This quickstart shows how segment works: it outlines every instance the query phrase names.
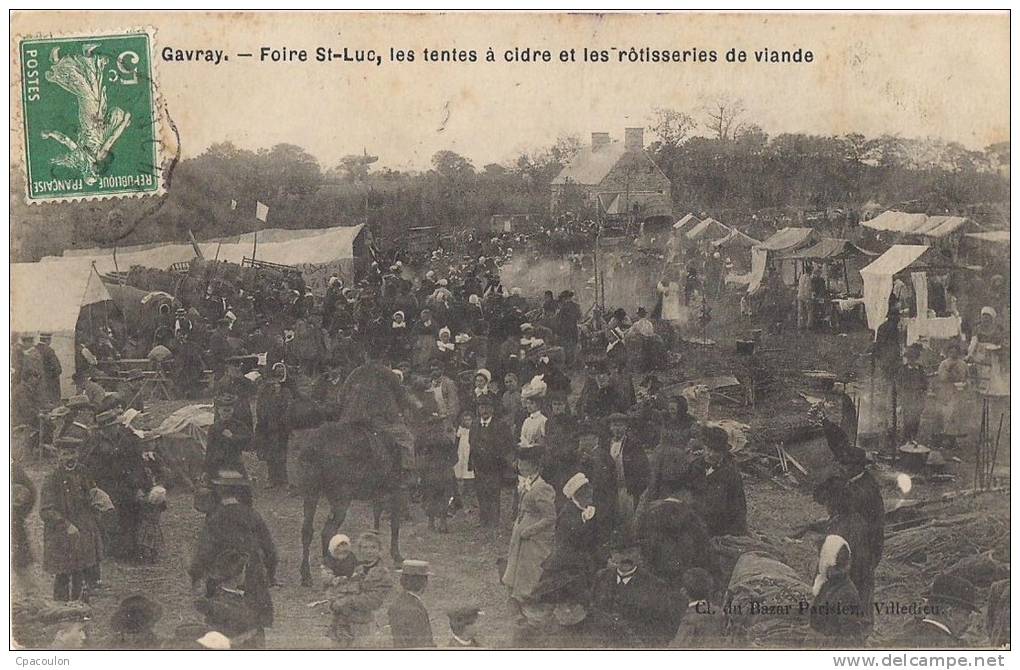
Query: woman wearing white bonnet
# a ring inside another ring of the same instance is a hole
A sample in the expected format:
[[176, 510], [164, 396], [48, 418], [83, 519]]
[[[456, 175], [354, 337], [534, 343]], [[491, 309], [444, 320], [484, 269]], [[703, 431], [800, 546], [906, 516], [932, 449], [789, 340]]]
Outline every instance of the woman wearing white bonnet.
[[819, 554], [818, 570], [812, 590], [815, 597], [810, 610], [810, 624], [812, 629], [823, 637], [825, 646], [855, 646], [862, 643], [866, 633], [867, 621], [858, 591], [851, 580], [849, 574], [851, 551], [846, 539], [838, 535], [828, 535], [824, 541]]

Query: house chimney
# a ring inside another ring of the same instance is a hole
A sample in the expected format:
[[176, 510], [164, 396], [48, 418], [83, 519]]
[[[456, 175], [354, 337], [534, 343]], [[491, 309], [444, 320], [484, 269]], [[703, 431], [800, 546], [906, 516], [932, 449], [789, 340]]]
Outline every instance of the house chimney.
[[610, 143], [610, 136], [608, 132], [594, 132], [591, 134], [592, 148], [593, 151], [597, 151]]
[[625, 128], [625, 151], [639, 151], [643, 150], [643, 127], [638, 127], [636, 128]]

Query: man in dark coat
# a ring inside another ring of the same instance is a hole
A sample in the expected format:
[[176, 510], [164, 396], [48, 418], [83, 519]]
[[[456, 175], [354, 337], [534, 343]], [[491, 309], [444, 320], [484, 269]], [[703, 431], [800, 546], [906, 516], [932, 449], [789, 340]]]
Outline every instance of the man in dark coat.
[[43, 568], [54, 575], [53, 598], [58, 601], [81, 600], [87, 572], [95, 569], [102, 557], [102, 541], [92, 501], [93, 491], [97, 490], [94, 484], [78, 466], [79, 451], [84, 442], [76, 438], [58, 438], [56, 442], [58, 460], [54, 470], [45, 477], [40, 492], [39, 514], [43, 522]]
[[684, 610], [682, 590], [675, 589], [641, 566], [641, 552], [635, 540], [626, 532], [617, 532], [614, 536], [611, 560], [612, 567], [604, 568], [596, 577], [593, 591], [592, 606], [595, 613], [604, 616], [612, 622], [610, 629], [615, 646], [637, 642], [642, 647], [665, 647], [675, 634]]
[[603, 448], [608, 451], [610, 457], [615, 465], [619, 497], [618, 514], [632, 515], [642, 495], [647, 488], [650, 475], [650, 468], [644, 445], [630, 427], [631, 417], [620, 413], [614, 413], [608, 417], [610, 434]]
[[201, 347], [194, 342], [186, 332], [182, 331], [177, 335], [173, 349], [174, 379], [177, 390], [187, 398], [194, 398], [200, 390], [200, 383], [205, 365], [203, 359]]
[[225, 394], [215, 398], [215, 419], [208, 431], [204, 472], [210, 480], [221, 470], [234, 470], [246, 474], [241, 453], [250, 445], [252, 437], [251, 427], [234, 418], [234, 406], [237, 400], [235, 396]]
[[401, 448], [402, 466], [405, 471], [413, 471], [414, 463], [413, 437], [405, 421], [405, 410], [420, 408], [421, 404], [409, 394], [391, 367], [377, 359], [382, 347], [368, 347], [364, 348], [369, 360], [352, 371], [343, 384], [341, 394], [342, 413], [340, 423], [368, 422], [374, 428], [388, 434]]
[[41, 359], [43, 372], [42, 380], [45, 398], [50, 406], [59, 403], [61, 396], [60, 377], [62, 373], [62, 366], [56, 353], [51, 346], [52, 338], [52, 333], [40, 333], [39, 340], [35, 348]]
[[284, 363], [273, 364], [271, 378], [264, 383], [258, 392], [256, 402], [257, 423], [255, 437], [261, 458], [267, 462], [270, 488], [283, 487], [287, 486], [287, 460], [288, 446], [291, 429], [291, 406], [293, 399], [291, 391], [286, 385], [287, 369]]
[[703, 521], [695, 510], [687, 490], [687, 482], [680, 473], [669, 473], [663, 482], [662, 489], [671, 492], [661, 499], [650, 503], [647, 509], [636, 520], [636, 531], [646, 566], [656, 575], [677, 587], [681, 586], [684, 573], [690, 568], [703, 568], [716, 579], [721, 579], [721, 569], [711, 543], [711, 538]]
[[569, 367], [573, 365], [577, 347], [578, 335], [578, 324], [581, 319], [581, 311], [579, 306], [574, 300], [574, 292], [569, 290], [564, 290], [559, 297], [559, 304], [556, 316], [556, 333], [564, 349], [566, 365]]
[[513, 438], [509, 428], [504, 420], [494, 416], [494, 397], [484, 393], [478, 400], [477, 410], [478, 416], [473, 422], [469, 432], [469, 470], [475, 473], [474, 485], [479, 508], [479, 522], [482, 527], [498, 528], [500, 517], [500, 497], [502, 478], [511, 457], [513, 446]]
[[[272, 536], [262, 517], [250, 504], [250, 481], [236, 470], [220, 470], [211, 482], [219, 497], [219, 504], [207, 517], [201, 530], [189, 570], [193, 592], [199, 599], [195, 604], [206, 617], [209, 624], [231, 637], [252, 631], [251, 644], [256, 647], [264, 646], [264, 628], [272, 625], [274, 617], [270, 588], [275, 582], [278, 557]], [[240, 594], [240, 607], [223, 607], [222, 603], [232, 601]], [[241, 574], [244, 578], [239, 592], [235, 587]], [[225, 563], [234, 567], [226, 570]]]
[[746, 501], [743, 482], [735, 463], [729, 452], [728, 436], [722, 428], [712, 426], [703, 431], [704, 446], [697, 445], [702, 454], [695, 456], [690, 468], [689, 482], [696, 510], [704, 521], [711, 537], [726, 535], [743, 535], [747, 534], [746, 511]]
[[902, 356], [901, 337], [899, 329], [900, 319], [899, 309], [891, 305], [886, 320], [876, 329], [876, 337], [871, 349], [875, 369], [888, 380], [893, 380], [901, 363]]
[[598, 361], [591, 366], [591, 373], [585, 382], [577, 402], [575, 413], [579, 420], [585, 422], [601, 420], [613, 413], [627, 411], [628, 407], [626, 401], [620, 394], [617, 388], [611, 384], [611, 377], [608, 365], [605, 361]]
[[417, 560], [404, 560], [399, 571], [402, 590], [388, 609], [388, 616], [394, 648], [401, 649], [436, 647], [428, 614], [421, 597], [428, 583], [428, 578], [431, 574], [428, 562]]
[[849, 546], [851, 562], [848, 574], [863, 601], [864, 595], [874, 593], [874, 574], [877, 563], [867, 525], [860, 513], [855, 510], [849, 491], [849, 485], [841, 474], [832, 474], [815, 487], [813, 496], [816, 502], [823, 505], [829, 514], [829, 518], [825, 531], [826, 535], [837, 535], [845, 539]]
[[215, 330], [210, 334], [207, 348], [208, 352], [208, 362], [215, 375], [221, 374], [226, 366], [227, 362], [227, 358], [231, 356], [232, 350], [228, 338], [228, 328], [230, 323], [229, 319], [223, 317], [218, 320]]
[[42, 382], [37, 373], [31, 369], [23, 369], [19, 380], [12, 390], [12, 428], [21, 425], [26, 426], [33, 430], [39, 426], [39, 414], [43, 407], [42, 402]]
[[905, 629], [901, 638], [894, 647], [930, 649], [937, 648], [964, 648], [970, 646], [963, 638], [963, 634], [967, 628], [972, 613], [980, 609], [976, 603], [974, 585], [964, 578], [944, 574], [936, 577], [927, 597], [927, 604], [931, 611], [912, 621]]
[[604, 552], [608, 550], [617, 519], [618, 493], [616, 467], [607, 450], [601, 446], [599, 437], [591, 426], [583, 428], [578, 437], [578, 470], [583, 473], [592, 485], [593, 493], [593, 503], [596, 509], [595, 530], [601, 557], [605, 558]]
[[[884, 542], [885, 508], [879, 485], [867, 468], [867, 455], [864, 450], [851, 445], [845, 432], [837, 425], [822, 415], [820, 421], [828, 446], [840, 468], [840, 473], [846, 481], [851, 511], [858, 513], [865, 523], [865, 532], [874, 564], [877, 566], [883, 555]], [[867, 603], [872, 602], [873, 592], [873, 582], [857, 586], [869, 590], [860, 592], [861, 601]], [[873, 619], [873, 608], [867, 608], [866, 615], [869, 622]]]
[[569, 478], [578, 472], [577, 435], [577, 420], [570, 412], [566, 399], [566, 394], [561, 392], [548, 393], [551, 411], [545, 425], [545, 439], [546, 449], [542, 466], [542, 477], [551, 484], [556, 492], [556, 503], [558, 510], [566, 500], [562, 492], [563, 486]]
[[109, 410], [96, 415], [96, 429], [93, 442], [94, 446], [89, 456], [81, 465], [95, 483], [110, 496], [116, 517], [116, 527], [105, 526], [112, 556], [122, 560], [134, 560], [138, 558], [136, 538], [143, 508], [143, 499], [149, 488], [146, 484], [140, 442], [137, 436], [118, 421], [119, 415], [116, 410]]

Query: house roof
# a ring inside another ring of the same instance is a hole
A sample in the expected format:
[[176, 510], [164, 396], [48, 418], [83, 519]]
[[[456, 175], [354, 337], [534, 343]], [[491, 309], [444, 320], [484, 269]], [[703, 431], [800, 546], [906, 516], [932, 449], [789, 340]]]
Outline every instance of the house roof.
[[784, 251], [791, 250], [804, 245], [809, 241], [814, 231], [812, 228], [792, 227], [787, 227], [778, 231], [761, 243], [761, 247], [769, 251]]
[[672, 208], [665, 195], [657, 192], [632, 192], [628, 194], [617, 194], [611, 200], [605, 210], [607, 214], [628, 214], [637, 206], [637, 211], [642, 217], [661, 216], [672, 216]]
[[729, 235], [731, 229], [723, 224], [709, 217], [689, 229], [685, 235], [687, 239], [695, 240], [704, 238], [713, 239], [718, 239]]
[[840, 259], [863, 256], [875, 256], [879, 254], [861, 248], [846, 239], [834, 238], [822, 238], [814, 245], [794, 251], [784, 256], [783, 259]]
[[586, 185], [597, 185], [606, 177], [626, 152], [624, 142], [609, 142], [595, 150], [590, 146], [583, 147], [550, 183], [555, 184], [561, 184], [572, 183]]
[[966, 217], [948, 216], [931, 216], [919, 213], [909, 213], [893, 210], [889, 210], [869, 220], [861, 222], [861, 225], [876, 230], [901, 233], [907, 235], [918, 235], [935, 238], [943, 237], [956, 231], [962, 227], [975, 225]]

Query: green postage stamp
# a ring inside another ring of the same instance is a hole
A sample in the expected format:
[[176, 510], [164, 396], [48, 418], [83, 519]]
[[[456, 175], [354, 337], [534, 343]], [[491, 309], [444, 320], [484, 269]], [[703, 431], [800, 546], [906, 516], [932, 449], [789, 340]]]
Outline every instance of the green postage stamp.
[[23, 142], [27, 202], [39, 202], [146, 195], [162, 193], [161, 128], [153, 70], [152, 33], [142, 31], [117, 34], [71, 37], [23, 38], [18, 45]]

